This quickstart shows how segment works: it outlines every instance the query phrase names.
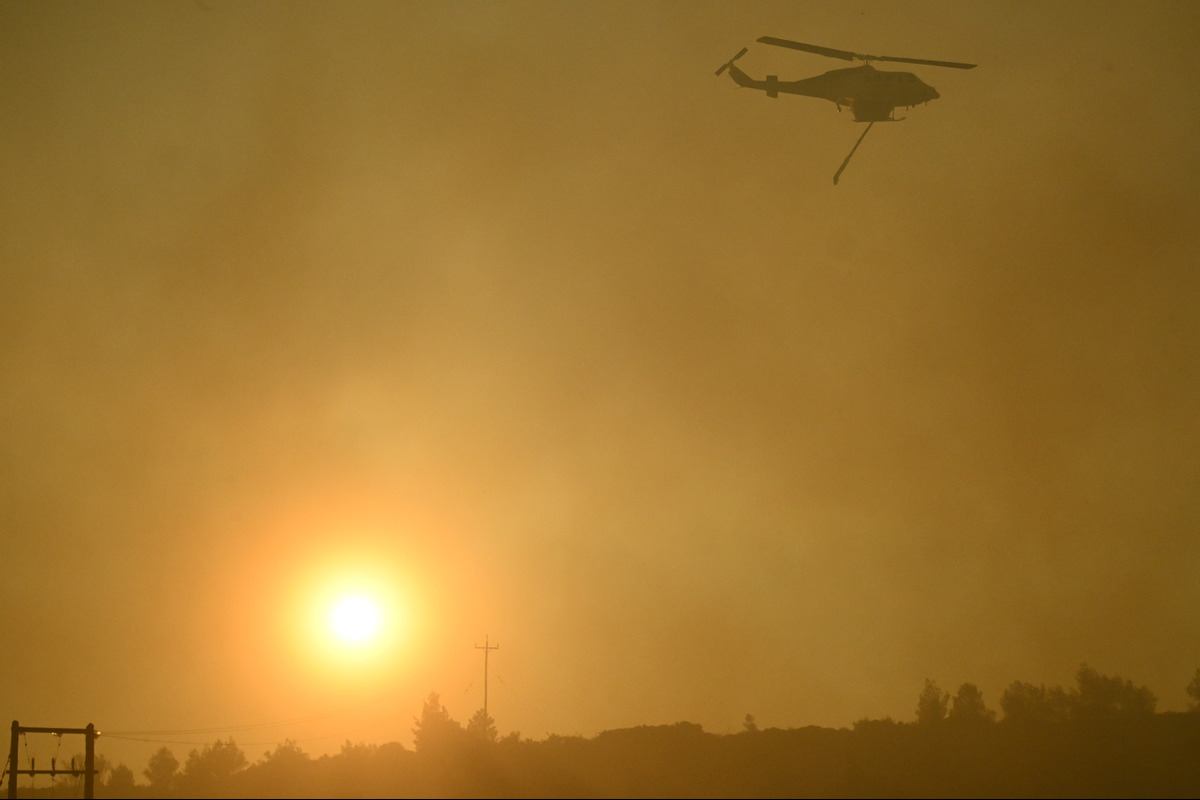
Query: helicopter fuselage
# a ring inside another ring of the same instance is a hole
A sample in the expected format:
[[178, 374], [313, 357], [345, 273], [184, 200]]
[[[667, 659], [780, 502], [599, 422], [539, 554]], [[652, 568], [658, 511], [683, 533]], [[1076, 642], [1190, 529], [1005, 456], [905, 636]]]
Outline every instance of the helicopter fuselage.
[[840, 108], [851, 107], [856, 122], [892, 121], [895, 108], [919, 105], [940, 97], [939, 93], [912, 73], [907, 72], [879, 70], [868, 64], [830, 71], [815, 77], [793, 81], [780, 81], [777, 76], [768, 75], [765, 80], [755, 80], [730, 62], [728, 68], [732, 78], [739, 86], [762, 90], [770, 97], [777, 97], [779, 93], [795, 94], [829, 100]]

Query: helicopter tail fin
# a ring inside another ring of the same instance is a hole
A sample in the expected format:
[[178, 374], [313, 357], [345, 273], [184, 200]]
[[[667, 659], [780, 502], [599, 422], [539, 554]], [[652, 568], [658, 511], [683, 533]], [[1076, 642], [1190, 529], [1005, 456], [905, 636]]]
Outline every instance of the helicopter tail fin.
[[731, 63], [727, 65], [730, 76], [738, 86], [746, 88], [766, 89], [766, 82], [756, 80], [752, 78], [736, 66]]
[[728, 71], [730, 76], [736, 84], [743, 87], [752, 85], [755, 81], [739, 68], [732, 64], [728, 64]]
[[757, 80], [749, 76], [735, 65], [731, 61], [722, 67], [720, 72], [728, 71], [732, 79], [739, 87], [757, 89], [765, 92], [768, 97], [778, 97], [779, 91], [779, 84], [778, 77], [774, 75], [768, 75], [765, 80]]

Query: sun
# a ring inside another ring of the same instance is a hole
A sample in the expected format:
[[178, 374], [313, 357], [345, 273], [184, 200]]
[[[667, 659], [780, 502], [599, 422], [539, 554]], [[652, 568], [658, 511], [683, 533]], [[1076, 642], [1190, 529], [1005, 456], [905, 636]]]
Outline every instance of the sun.
[[352, 532], [336, 537], [328, 533], [318, 545], [299, 549], [283, 575], [270, 616], [267, 628], [278, 632], [278, 644], [287, 650], [290, 665], [300, 674], [327, 682], [327, 686], [345, 686], [346, 681], [354, 681], [356, 689], [380, 676], [389, 675], [420, 653], [425, 606], [420, 602], [425, 584], [407, 558], [388, 542], [381, 543], [374, 538], [357, 536]]
[[342, 597], [334, 603], [329, 620], [333, 633], [341, 640], [348, 643], [361, 643], [372, 639], [380, 632], [381, 614], [379, 604], [366, 595], [355, 594]]

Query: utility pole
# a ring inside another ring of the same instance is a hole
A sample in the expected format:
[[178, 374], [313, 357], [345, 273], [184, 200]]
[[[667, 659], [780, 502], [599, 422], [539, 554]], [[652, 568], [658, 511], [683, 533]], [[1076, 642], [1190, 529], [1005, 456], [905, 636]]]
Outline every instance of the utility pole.
[[489, 644], [488, 638], [485, 634], [485, 646], [474, 645], [476, 649], [480, 649], [484, 651], [484, 699], [483, 706], [485, 730], [490, 721], [488, 714], [488, 658], [490, 651], [499, 649], [499, 644], [493, 646]]
[[[19, 725], [19, 721], [13, 720], [11, 728], [11, 739], [9, 761], [9, 776], [7, 797], [12, 800], [17, 797], [16, 775], [62, 775], [84, 776], [84, 798], [90, 799], [94, 797], [95, 760], [94, 755], [95, 740], [99, 735], [94, 725], [90, 723], [84, 728], [33, 727]], [[23, 733], [46, 733], [60, 736], [66, 734], [81, 734], [85, 736], [85, 762], [82, 769], [76, 768], [73, 763], [71, 769], [57, 769], [56, 759], [51, 759], [51, 769], [36, 770], [31, 762], [30, 769], [18, 769], [18, 743]]]

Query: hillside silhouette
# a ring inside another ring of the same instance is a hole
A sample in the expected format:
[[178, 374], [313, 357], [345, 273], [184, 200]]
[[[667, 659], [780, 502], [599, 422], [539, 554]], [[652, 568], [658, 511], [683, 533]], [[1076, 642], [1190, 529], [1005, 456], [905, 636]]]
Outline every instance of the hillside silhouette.
[[[1014, 682], [1002, 693], [999, 720], [974, 684], [963, 684], [953, 696], [928, 679], [917, 699], [915, 722], [862, 718], [850, 728], [759, 728], [750, 713], [737, 734], [713, 734], [690, 722], [607, 730], [591, 738], [551, 735], [535, 742], [515, 732], [502, 736], [481, 708], [465, 725], [451, 718], [435, 692], [428, 696], [413, 728], [413, 746], [345, 742], [339, 753], [313, 758], [288, 739], [252, 763], [231, 737], [190, 752], [181, 762], [167, 746], [157, 751], [137, 777], [127, 765], [103, 766], [95, 797], [295, 797], [299, 798], [370, 797], [613, 797], [1200, 797], [1200, 668], [1188, 688], [1191, 711], [1158, 713], [1154, 693], [1127, 680], [1103, 675], [1084, 664], [1071, 688]], [[20, 786], [19, 797], [82, 797], [79, 780], [48, 786]]]

